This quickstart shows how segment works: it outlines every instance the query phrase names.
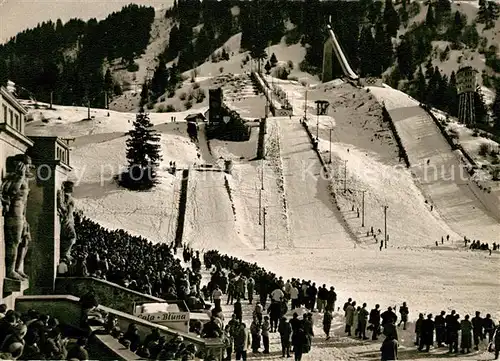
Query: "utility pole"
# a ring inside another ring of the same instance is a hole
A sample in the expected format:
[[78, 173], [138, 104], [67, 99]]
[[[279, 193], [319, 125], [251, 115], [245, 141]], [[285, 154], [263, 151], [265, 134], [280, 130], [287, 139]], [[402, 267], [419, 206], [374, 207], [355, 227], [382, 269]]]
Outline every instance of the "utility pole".
[[362, 227], [364, 227], [365, 213], [365, 194], [366, 190], [361, 191], [362, 193]]
[[344, 163], [344, 193], [346, 193], [347, 189], [346, 185], [347, 181], [347, 160], [345, 160]]
[[107, 91], [104, 92], [105, 98], [105, 109], [109, 109], [108, 102], [108, 96]]
[[53, 91], [51, 91], [50, 94], [50, 108], [48, 109], [52, 110], [53, 108]]
[[259, 224], [260, 226], [262, 224], [261, 220], [262, 216], [261, 217], [262, 201], [262, 191], [260, 188], [259, 193]]
[[90, 99], [88, 99], [88, 120], [91, 120], [90, 109]]
[[307, 119], [307, 104], [308, 88], [306, 84], [305, 102], [304, 109], [304, 121], [308, 120]]
[[264, 164], [262, 159], [261, 162], [261, 190], [264, 190]]
[[332, 162], [332, 151], [331, 147], [332, 141], [332, 130], [330, 127], [329, 132], [329, 164], [333, 163]]
[[266, 207], [263, 207], [263, 248], [265, 251], [266, 247]]
[[387, 248], [387, 211], [388, 207], [386, 204], [384, 207], [384, 233], [385, 237], [384, 244], [384, 248]]
[[317, 123], [316, 138], [317, 143], [319, 140], [319, 112], [317, 115]]

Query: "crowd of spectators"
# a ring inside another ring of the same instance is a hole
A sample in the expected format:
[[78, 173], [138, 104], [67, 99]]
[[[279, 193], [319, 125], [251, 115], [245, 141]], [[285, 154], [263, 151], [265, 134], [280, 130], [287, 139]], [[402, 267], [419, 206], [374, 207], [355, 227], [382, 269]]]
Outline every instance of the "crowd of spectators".
[[86, 351], [87, 338], [81, 337], [71, 342], [71, 339], [65, 335], [65, 330], [59, 323], [58, 319], [46, 314], [41, 314], [33, 310], [23, 314], [18, 313], [13, 310], [8, 310], [3, 303], [0, 307], [0, 359], [17, 360], [62, 360], [81, 361], [89, 359], [87, 349]]
[[75, 216], [75, 228], [78, 239], [72, 250], [72, 260], [64, 259], [59, 266], [58, 271], [59, 276], [89, 276], [106, 280], [135, 291], [165, 299], [178, 299], [187, 301], [191, 307], [204, 307], [200, 295], [200, 285], [201, 279], [200, 268], [201, 262], [197, 253], [187, 253], [192, 268], [183, 268], [180, 260], [174, 256], [177, 248], [172, 244], [154, 244], [142, 237], [134, 236], [123, 230], [109, 230], [104, 228], [97, 223], [78, 213]]

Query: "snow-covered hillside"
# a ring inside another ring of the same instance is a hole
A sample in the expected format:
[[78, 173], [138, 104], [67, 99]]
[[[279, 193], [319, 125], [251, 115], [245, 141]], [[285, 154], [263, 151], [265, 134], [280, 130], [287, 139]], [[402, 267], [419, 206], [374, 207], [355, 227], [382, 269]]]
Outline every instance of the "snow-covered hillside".
[[[225, 158], [233, 160], [234, 167], [231, 175], [221, 172], [190, 170], [184, 241], [199, 249], [213, 248], [258, 264], [284, 277], [298, 277], [335, 285], [341, 303], [348, 297], [372, 306], [378, 302], [383, 308], [406, 301], [411, 309], [410, 319], [414, 320], [418, 313], [455, 309], [461, 314], [472, 314], [477, 309], [499, 318], [498, 296], [500, 265], [498, 252], [470, 251], [464, 247], [460, 232], [454, 233], [436, 210], [432, 211], [408, 170], [399, 165], [394, 140], [381, 118], [381, 110], [375, 95], [340, 82], [309, 87], [308, 101], [327, 98], [335, 110], [319, 119], [320, 148], [326, 158], [330, 149], [329, 136], [332, 128], [332, 155], [333, 179], [322, 179], [318, 160], [299, 121], [305, 107], [305, 88], [297, 82], [275, 80], [288, 94], [296, 114], [291, 118], [269, 118], [266, 139], [266, 161], [255, 161], [258, 127], [253, 127], [250, 141], [240, 143], [211, 140], [209, 145], [201, 132], [199, 148], [187, 138], [185, 125], [180, 121], [190, 112], [151, 114], [151, 119], [161, 133], [164, 168], [173, 159], [179, 168], [208, 163], [221, 167]], [[86, 108], [56, 106], [56, 110], [31, 109], [34, 119], [27, 127], [27, 133], [75, 137], [71, 159], [77, 204], [90, 217], [111, 228], [122, 228], [157, 242], [171, 242], [175, 231], [180, 179], [162, 170], [160, 184], [154, 191], [133, 193], [116, 187], [110, 177], [126, 164], [124, 153], [124, 134], [132, 125], [135, 114], [92, 110], [94, 120], [88, 121]], [[372, 360], [378, 354], [374, 343], [364, 345], [341, 338], [346, 344], [341, 350], [336, 342], [321, 347], [317, 344], [303, 360]], [[390, 238], [387, 248], [379, 249], [379, 227], [383, 231], [383, 205], [389, 205], [387, 223]], [[386, 100], [389, 109], [414, 105], [412, 100], [402, 94]], [[366, 227], [362, 227], [353, 207], [361, 208], [359, 190], [366, 190], [365, 201]], [[266, 249], [263, 251], [263, 214], [259, 212], [259, 195], [261, 205], [266, 207]], [[307, 107], [310, 129], [314, 134], [316, 123], [313, 105]], [[404, 333], [401, 341], [405, 350], [412, 347], [411, 333]], [[341, 335], [342, 317], [338, 313], [334, 320], [336, 337]], [[344, 171], [350, 192], [343, 194]], [[365, 236], [372, 225], [376, 236]], [[486, 359], [487, 354], [474, 354], [475, 359]], [[337, 204], [330, 193], [333, 188], [337, 195]], [[452, 238], [440, 245], [441, 236]], [[177, 116], [177, 123], [171, 123], [171, 116]], [[487, 240], [492, 242], [498, 234]]]

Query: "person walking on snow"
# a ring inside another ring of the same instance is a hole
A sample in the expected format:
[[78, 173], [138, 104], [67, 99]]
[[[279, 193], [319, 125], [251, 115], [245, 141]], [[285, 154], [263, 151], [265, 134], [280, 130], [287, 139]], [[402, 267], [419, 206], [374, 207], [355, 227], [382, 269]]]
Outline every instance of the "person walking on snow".
[[221, 299], [223, 294], [218, 285], [216, 285], [215, 289], [212, 294], [212, 297], [214, 301], [214, 305], [216, 309], [221, 309]]
[[253, 278], [251, 277], [250, 276], [247, 280], [247, 289], [249, 304], [252, 304], [253, 300], [254, 290], [255, 282]]
[[408, 320], [409, 311], [407, 306], [405, 301], [404, 303], [403, 301], [403, 305], [400, 307], [399, 312], [401, 316], [401, 319], [398, 325], [398, 328], [403, 322], [403, 330], [406, 330], [406, 324]]
[[330, 332], [333, 316], [330, 310], [326, 309], [324, 313], [323, 322], [323, 331], [324, 331], [326, 336], [326, 340], [329, 340], [330, 338]]
[[351, 337], [351, 329], [353, 325], [355, 308], [355, 301], [353, 302], [348, 304], [345, 310], [345, 320], [346, 324], [345, 331], [349, 337], [350, 335]]
[[381, 353], [381, 361], [391, 361], [398, 360], [397, 356], [398, 354], [397, 350], [398, 346], [398, 342], [397, 341], [394, 337], [393, 335], [388, 335], [384, 340], [380, 349]]
[[361, 309], [359, 310], [358, 315], [358, 320], [359, 338], [361, 338], [364, 340], [368, 340], [368, 337], [366, 337], [366, 331], [368, 316], [369, 314], [366, 308], [368, 304], [364, 303]]
[[470, 351], [472, 347], [472, 329], [473, 327], [471, 322], [469, 319], [469, 315], [466, 315], [464, 319], [460, 322], [461, 336], [461, 352], [462, 354], [466, 353], [470, 353]]
[[482, 317], [481, 318], [480, 313], [481, 312], [477, 311], [475, 313], [475, 317], [471, 319], [473, 330], [474, 350], [479, 350], [478, 346], [480, 341], [484, 340], [483, 335], [483, 327], [484, 321]]
[[376, 304], [374, 310], [373, 308], [370, 312], [369, 319], [369, 323], [371, 324], [372, 330], [372, 340], [377, 340], [380, 333], [380, 311], [379, 309], [380, 305]]
[[286, 357], [290, 357], [290, 351], [292, 332], [292, 328], [291, 324], [287, 321], [286, 317], [283, 316], [280, 320], [279, 326], [278, 327], [278, 331], [280, 335], [281, 344], [282, 348], [282, 357], [284, 358], [286, 353]]

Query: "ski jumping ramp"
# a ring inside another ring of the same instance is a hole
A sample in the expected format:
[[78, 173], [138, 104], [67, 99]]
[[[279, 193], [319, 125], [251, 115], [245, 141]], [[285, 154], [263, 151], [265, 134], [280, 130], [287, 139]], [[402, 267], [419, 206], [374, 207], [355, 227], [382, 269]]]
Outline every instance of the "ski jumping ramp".
[[345, 76], [352, 80], [359, 80], [359, 76], [354, 72], [349, 63], [345, 55], [335, 34], [331, 25], [331, 16], [329, 22], [327, 25], [327, 29], [329, 37], [325, 43], [324, 47], [323, 66], [323, 77], [322, 81], [327, 82], [333, 79], [332, 55], [334, 53], [340, 64], [343, 72]]

